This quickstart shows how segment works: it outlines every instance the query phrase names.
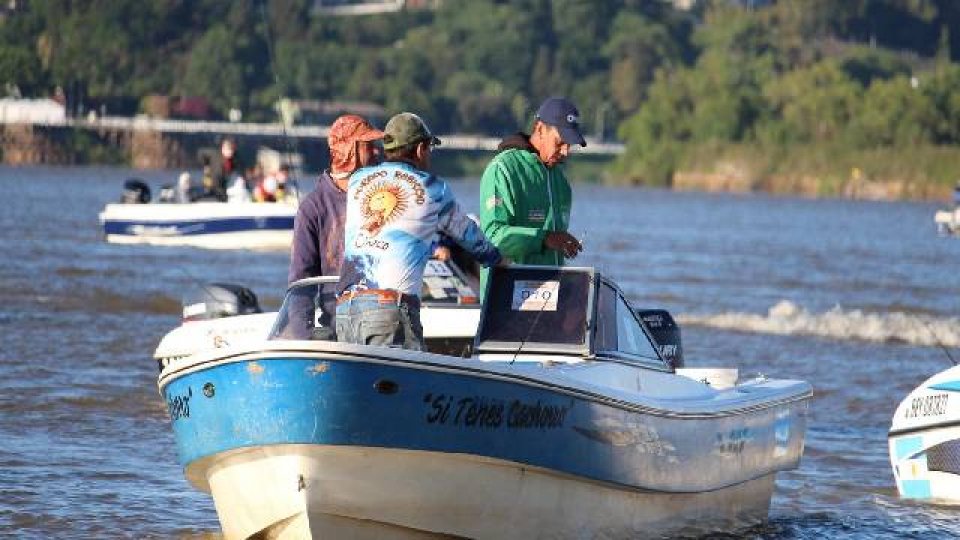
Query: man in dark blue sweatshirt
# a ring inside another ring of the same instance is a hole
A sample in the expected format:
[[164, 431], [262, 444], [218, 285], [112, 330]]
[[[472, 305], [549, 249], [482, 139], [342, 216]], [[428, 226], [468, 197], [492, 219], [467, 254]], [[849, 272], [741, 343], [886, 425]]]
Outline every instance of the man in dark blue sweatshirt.
[[[379, 164], [382, 156], [382, 145], [380, 141], [384, 134], [360, 116], [349, 114], [340, 117], [332, 124], [328, 136], [331, 164], [329, 169], [322, 172], [313, 191], [301, 201], [294, 223], [294, 235], [288, 277], [289, 283], [308, 277], [325, 276], [336, 276], [340, 273], [344, 250], [344, 224], [346, 216], [346, 191], [349, 178], [352, 172], [363, 167]], [[313, 329], [313, 338], [334, 340], [332, 315], [336, 307], [331, 297], [329, 305], [318, 306], [322, 311], [322, 316], [315, 317], [322, 325]]]

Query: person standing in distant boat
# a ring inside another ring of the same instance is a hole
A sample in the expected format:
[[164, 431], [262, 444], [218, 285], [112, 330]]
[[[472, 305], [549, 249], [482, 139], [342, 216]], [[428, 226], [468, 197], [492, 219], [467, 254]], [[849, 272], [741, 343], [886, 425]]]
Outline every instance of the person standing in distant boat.
[[227, 190], [231, 185], [231, 180], [234, 176], [243, 175], [244, 170], [237, 154], [237, 146], [235, 141], [231, 138], [227, 138], [222, 141], [220, 148], [220, 160], [212, 165], [211, 176], [213, 183], [209, 189], [209, 193], [205, 193], [205, 198], [215, 198], [221, 201], [227, 201]]
[[958, 181], [955, 186], [953, 191], [953, 195], [954, 209], [956, 210], [960, 210], [960, 181]]
[[424, 350], [423, 331], [419, 318], [420, 296], [426, 266], [441, 231], [485, 266], [499, 264], [502, 258], [497, 248], [486, 239], [479, 227], [459, 206], [447, 184], [429, 171], [432, 148], [440, 143], [420, 117], [411, 113], [400, 113], [390, 119], [385, 128], [384, 145], [386, 160], [383, 164], [358, 170], [351, 175], [347, 195], [347, 217], [345, 227], [345, 249], [336, 312], [338, 341], [365, 345], [396, 346], [414, 350]]
[[[288, 274], [288, 283], [309, 277], [326, 276], [336, 276], [340, 273], [344, 250], [344, 224], [346, 216], [346, 192], [350, 174], [357, 169], [380, 163], [382, 153], [381, 142], [383, 132], [358, 115], [348, 114], [337, 118], [331, 126], [328, 136], [330, 159], [330, 168], [321, 173], [314, 190], [301, 201], [294, 223], [294, 235]], [[336, 304], [331, 301], [321, 306], [322, 316], [314, 318], [322, 325], [313, 329], [314, 339], [336, 340], [333, 319]]]
[[254, 202], [278, 202], [283, 200], [289, 175], [289, 166], [284, 164], [279, 167], [277, 171], [264, 175], [256, 185], [254, 189], [253, 198]]
[[190, 172], [183, 171], [178, 178], [175, 194], [175, 203], [190, 203], [192, 199], [191, 197], [192, 187]]
[[[569, 100], [561, 97], [551, 97], [544, 101], [538, 110], [530, 135], [520, 132], [506, 138], [498, 145], [499, 152], [487, 166], [481, 180], [481, 207], [480, 220], [483, 231], [505, 256], [517, 264], [563, 265], [565, 260], [575, 258], [583, 248], [580, 241], [568, 232], [572, 200], [572, 192], [562, 166], [568, 156], [572, 145], [587, 146], [579, 128], [579, 111]], [[481, 294], [485, 294], [485, 285], [488, 272], [484, 270], [481, 275]]]

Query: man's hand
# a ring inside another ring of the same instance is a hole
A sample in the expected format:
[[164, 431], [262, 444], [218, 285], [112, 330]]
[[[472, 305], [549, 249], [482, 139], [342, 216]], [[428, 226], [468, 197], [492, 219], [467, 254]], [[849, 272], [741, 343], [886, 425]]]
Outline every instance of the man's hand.
[[451, 252], [449, 248], [445, 246], [437, 246], [434, 250], [432, 257], [437, 260], [445, 262], [450, 260], [451, 256]]
[[576, 257], [582, 249], [581, 243], [573, 236], [567, 232], [563, 231], [555, 231], [546, 233], [543, 244], [545, 248], [561, 252], [567, 258], [571, 259]]

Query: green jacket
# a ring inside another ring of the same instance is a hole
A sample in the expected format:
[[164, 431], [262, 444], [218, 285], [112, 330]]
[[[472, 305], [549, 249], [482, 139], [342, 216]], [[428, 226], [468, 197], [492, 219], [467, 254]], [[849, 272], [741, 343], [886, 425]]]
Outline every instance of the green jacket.
[[[539, 159], [525, 135], [520, 134], [505, 139], [499, 147], [504, 150], [496, 155], [486, 168], [481, 179], [480, 223], [484, 233], [513, 264], [562, 265], [565, 259], [560, 252], [543, 248], [543, 239], [548, 231], [568, 231], [573, 193], [560, 165], [547, 168]], [[485, 290], [486, 270], [482, 274], [481, 292]]]

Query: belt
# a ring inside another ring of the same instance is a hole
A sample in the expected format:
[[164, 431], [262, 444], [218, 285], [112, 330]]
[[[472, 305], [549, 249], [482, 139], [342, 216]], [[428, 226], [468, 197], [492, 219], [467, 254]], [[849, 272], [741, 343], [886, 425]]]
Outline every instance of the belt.
[[376, 296], [380, 303], [389, 304], [409, 304], [419, 308], [420, 303], [420, 299], [413, 295], [405, 294], [395, 290], [387, 289], [360, 289], [362, 290], [347, 291], [341, 294], [337, 299], [337, 306], [362, 296]]

